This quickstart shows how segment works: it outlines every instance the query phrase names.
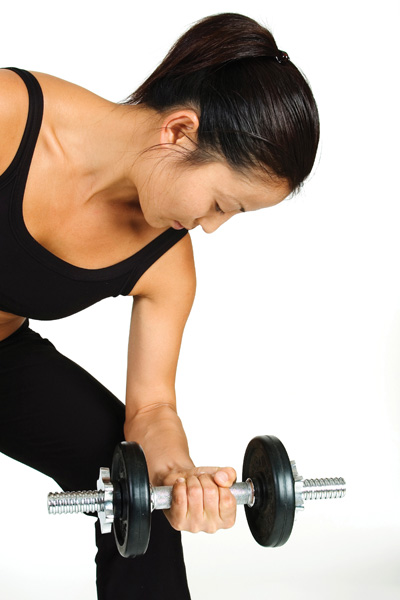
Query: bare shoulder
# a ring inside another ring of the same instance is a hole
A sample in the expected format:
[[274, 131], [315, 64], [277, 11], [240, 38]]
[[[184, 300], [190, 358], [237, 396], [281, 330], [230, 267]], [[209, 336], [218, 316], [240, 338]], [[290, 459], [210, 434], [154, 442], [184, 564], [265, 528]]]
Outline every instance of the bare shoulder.
[[96, 96], [94, 94], [85, 88], [77, 84], [53, 75], [35, 71], [30, 71], [38, 81], [46, 98], [50, 99], [55, 98], [59, 100], [63, 98], [68, 100], [88, 96]]
[[[17, 73], [6, 69], [0, 69], [0, 175], [6, 170], [17, 152], [25, 128], [29, 105], [29, 97], [25, 83]], [[81, 86], [52, 75], [34, 71], [29, 71], [37, 79], [42, 90], [44, 98], [44, 123], [51, 128], [59, 124], [76, 123], [76, 116], [82, 114], [92, 114], [93, 107], [109, 103]]]
[[71, 124], [76, 124], [80, 118], [94, 114], [94, 110], [100, 107], [111, 104], [110, 103], [91, 91], [77, 84], [49, 74], [33, 71], [31, 71], [40, 84], [44, 97], [44, 121], [48, 124], [52, 124], [53, 127], [62, 126], [69, 128]]
[[[0, 176], [11, 163], [20, 145], [26, 124], [29, 106], [29, 99], [27, 87], [21, 77], [13, 71], [6, 69], [0, 69]], [[84, 89], [56, 77], [41, 73], [32, 72], [41, 86], [45, 99], [45, 108], [50, 113], [55, 111], [50, 107], [58, 107], [63, 104], [68, 106], [70, 100], [85, 93]]]
[[177, 302], [182, 302], [191, 306], [195, 294], [196, 284], [196, 277], [193, 250], [190, 235], [187, 234], [148, 269], [135, 286], [130, 295], [135, 296], [145, 296], [153, 299], [157, 301], [162, 300], [168, 301], [175, 298]]
[[14, 72], [6, 69], [0, 69], [0, 174], [3, 173], [12, 161], [16, 153], [22, 138], [27, 118], [29, 102], [27, 90], [25, 85], [21, 78]]

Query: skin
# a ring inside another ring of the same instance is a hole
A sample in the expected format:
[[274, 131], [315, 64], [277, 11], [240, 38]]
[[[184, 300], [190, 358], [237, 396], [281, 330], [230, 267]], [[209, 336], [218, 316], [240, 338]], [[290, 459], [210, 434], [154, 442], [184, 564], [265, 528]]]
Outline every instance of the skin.
[[[181, 108], [161, 114], [145, 107], [123, 106], [109, 102], [80, 87], [47, 75], [35, 73], [42, 87], [45, 103], [43, 123], [32, 162], [24, 197], [23, 218], [30, 234], [48, 250], [60, 258], [79, 267], [94, 269], [112, 265], [130, 256], [169, 227], [191, 229], [199, 225], [210, 234], [237, 213], [274, 206], [291, 193], [285, 180], [261, 181], [260, 177], [246, 177], [233, 171], [222, 159], [209, 164], [188, 168], [179, 163], [179, 155], [195, 148], [199, 117], [192, 108]], [[139, 441], [145, 452], [153, 485], [173, 485], [173, 503], [166, 515], [173, 527], [178, 530], [214, 532], [218, 529], [231, 527], [235, 521], [236, 503], [228, 488], [234, 483], [237, 473], [230, 467], [196, 467], [190, 457], [186, 436], [176, 410], [175, 375], [183, 332], [195, 295], [195, 272], [190, 236], [187, 235], [148, 269], [130, 293], [134, 298], [128, 352], [125, 439]], [[21, 79], [10, 71], [0, 70], [0, 173], [4, 172], [16, 153], [25, 125], [28, 107], [27, 91]], [[9, 336], [24, 322], [25, 316], [0, 312], [0, 341]]]

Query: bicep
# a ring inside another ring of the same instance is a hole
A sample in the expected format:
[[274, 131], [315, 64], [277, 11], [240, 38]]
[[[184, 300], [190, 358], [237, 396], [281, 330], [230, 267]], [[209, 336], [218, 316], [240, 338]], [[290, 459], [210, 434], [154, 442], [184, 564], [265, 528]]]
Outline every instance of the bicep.
[[193, 302], [195, 291], [195, 275], [192, 250], [189, 236], [186, 236], [149, 270], [143, 283], [141, 293], [135, 298], [132, 313], [128, 353], [127, 394], [127, 418], [132, 417], [139, 410], [165, 403], [175, 406], [175, 395], [174, 391], [176, 370], [183, 332]]

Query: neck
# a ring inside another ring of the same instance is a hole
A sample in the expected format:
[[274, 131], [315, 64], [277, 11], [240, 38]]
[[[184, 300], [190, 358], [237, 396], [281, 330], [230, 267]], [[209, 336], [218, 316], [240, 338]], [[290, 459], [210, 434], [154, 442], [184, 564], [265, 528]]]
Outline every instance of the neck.
[[147, 108], [115, 104], [99, 99], [96, 105], [92, 103], [75, 122], [76, 126], [73, 131], [68, 130], [67, 159], [70, 164], [74, 165], [73, 169], [80, 183], [80, 195], [87, 202], [127, 202], [139, 205], [137, 174], [143, 152], [149, 147], [158, 142], [159, 120], [156, 112]]

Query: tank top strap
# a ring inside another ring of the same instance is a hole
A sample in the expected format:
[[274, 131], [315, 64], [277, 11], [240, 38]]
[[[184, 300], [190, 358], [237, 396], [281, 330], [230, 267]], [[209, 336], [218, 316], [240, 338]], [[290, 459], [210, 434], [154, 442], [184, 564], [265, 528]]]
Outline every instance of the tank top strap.
[[34, 151], [39, 134], [42, 122], [44, 106], [43, 94], [38, 80], [28, 71], [13, 67], [6, 68], [12, 71], [19, 75], [24, 82], [27, 88], [29, 100], [28, 114], [22, 139], [16, 154], [10, 165], [2, 175], [1, 179], [5, 179], [16, 170], [19, 169], [19, 176], [23, 181], [27, 178]]
[[134, 262], [132, 269], [120, 292], [120, 295], [129, 295], [135, 285], [140, 278], [153, 263], [154, 263], [188, 233], [187, 229], [176, 230], [172, 228], [170, 228], [162, 233], [135, 254], [133, 258]]

